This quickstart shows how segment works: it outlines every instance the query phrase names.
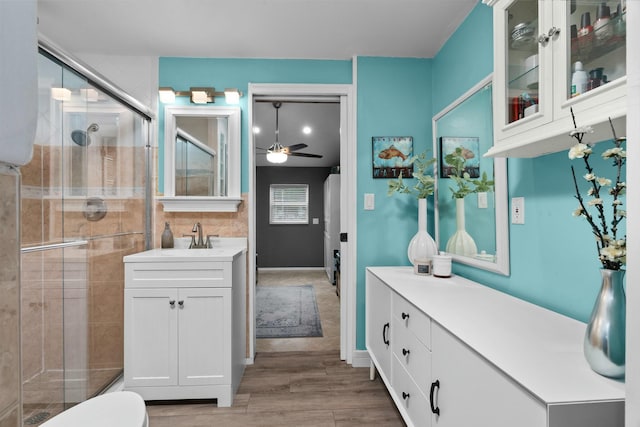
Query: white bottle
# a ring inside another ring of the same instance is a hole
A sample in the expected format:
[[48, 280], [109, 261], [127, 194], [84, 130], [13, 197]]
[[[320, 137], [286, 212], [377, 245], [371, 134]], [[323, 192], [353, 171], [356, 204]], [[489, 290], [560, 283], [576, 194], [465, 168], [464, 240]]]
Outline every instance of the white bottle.
[[581, 61], [576, 61], [574, 65], [574, 72], [572, 76], [571, 91], [571, 97], [574, 97], [586, 92], [588, 87], [588, 79], [587, 72], [583, 70], [583, 65]]

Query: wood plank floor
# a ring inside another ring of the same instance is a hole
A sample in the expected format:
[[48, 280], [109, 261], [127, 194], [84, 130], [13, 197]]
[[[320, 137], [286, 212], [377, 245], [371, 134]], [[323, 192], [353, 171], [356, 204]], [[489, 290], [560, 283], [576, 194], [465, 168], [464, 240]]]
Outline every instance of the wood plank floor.
[[381, 380], [369, 381], [369, 368], [354, 368], [339, 360], [339, 351], [306, 351], [302, 352], [266, 352], [257, 354], [253, 365], [247, 367], [233, 405], [229, 408], [217, 408], [214, 402], [200, 402], [162, 403], [148, 402], [147, 410], [150, 418], [150, 427], [198, 427], [223, 426], [227, 427], [276, 426], [405, 426]]
[[285, 270], [260, 272], [258, 286], [279, 286], [314, 284], [324, 337], [277, 339], [258, 339], [255, 364], [247, 366], [232, 408], [217, 408], [215, 402], [148, 402], [147, 410], [150, 418], [150, 427], [203, 427], [208, 426], [241, 427], [338, 426], [342, 427], [357, 426], [405, 426], [381, 379], [369, 381], [369, 368], [354, 368], [339, 359], [339, 300], [324, 271]]

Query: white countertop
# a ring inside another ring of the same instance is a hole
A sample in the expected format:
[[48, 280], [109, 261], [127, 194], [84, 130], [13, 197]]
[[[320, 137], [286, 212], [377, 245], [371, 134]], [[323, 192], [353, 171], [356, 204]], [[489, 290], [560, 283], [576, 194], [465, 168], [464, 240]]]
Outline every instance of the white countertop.
[[411, 267], [368, 267], [369, 271], [410, 302], [470, 347], [546, 404], [581, 401], [621, 400], [625, 398], [625, 382], [608, 379], [593, 372], [586, 361], [583, 352], [583, 342], [586, 324], [457, 276], [446, 279], [415, 275]]
[[246, 242], [246, 238], [217, 238], [213, 240], [213, 247], [204, 249], [188, 249], [182, 248], [160, 249], [153, 249], [138, 253], [123, 257], [124, 262], [186, 262], [232, 261], [237, 256], [246, 252], [247, 247]]

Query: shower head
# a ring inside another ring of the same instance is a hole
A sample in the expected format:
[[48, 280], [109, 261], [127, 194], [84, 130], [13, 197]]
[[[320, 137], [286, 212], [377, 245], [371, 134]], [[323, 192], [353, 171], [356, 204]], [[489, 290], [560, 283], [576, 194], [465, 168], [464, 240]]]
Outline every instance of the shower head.
[[99, 131], [99, 124], [93, 123], [88, 126], [87, 130], [73, 130], [71, 134], [71, 138], [73, 142], [82, 147], [87, 146], [91, 144], [91, 140], [89, 134], [90, 133]]

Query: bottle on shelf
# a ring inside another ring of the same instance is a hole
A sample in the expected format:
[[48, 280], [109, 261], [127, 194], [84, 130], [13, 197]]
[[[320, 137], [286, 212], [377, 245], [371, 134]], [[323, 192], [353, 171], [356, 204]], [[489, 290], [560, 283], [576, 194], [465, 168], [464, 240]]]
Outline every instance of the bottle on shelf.
[[161, 248], [173, 248], [174, 246], [174, 241], [173, 234], [170, 228], [169, 222], [165, 222], [165, 228], [161, 236]]
[[593, 25], [593, 31], [595, 35], [595, 39], [597, 44], [603, 44], [609, 39], [613, 36], [613, 29], [610, 23], [611, 18], [610, 15], [610, 9], [604, 1], [598, 6], [596, 16], [596, 20]]
[[588, 77], [587, 72], [583, 69], [583, 65], [581, 61], [576, 61], [574, 65], [574, 72], [572, 76], [571, 89], [571, 97], [574, 97], [586, 92], [588, 89]]

